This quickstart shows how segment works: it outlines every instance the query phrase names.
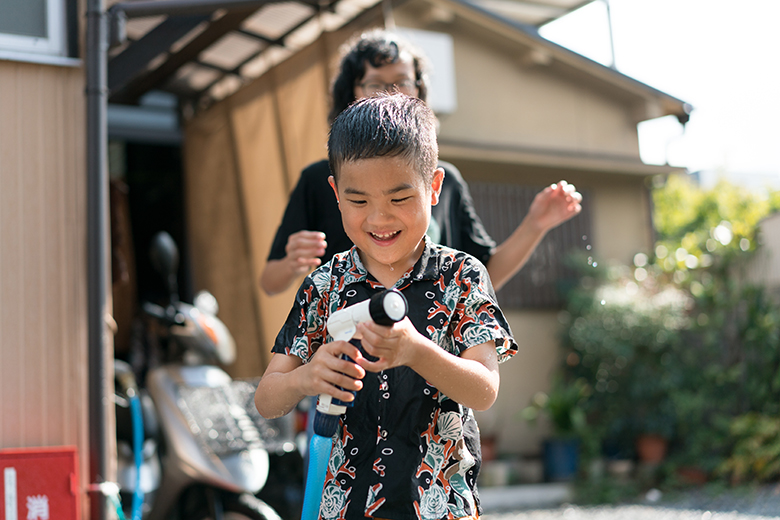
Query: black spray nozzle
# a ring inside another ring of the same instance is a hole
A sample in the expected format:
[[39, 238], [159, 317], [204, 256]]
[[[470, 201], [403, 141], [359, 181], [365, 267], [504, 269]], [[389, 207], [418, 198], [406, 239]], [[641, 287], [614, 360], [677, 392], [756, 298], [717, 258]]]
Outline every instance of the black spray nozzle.
[[406, 315], [408, 311], [408, 302], [401, 292], [394, 288], [392, 288], [375, 295], [370, 299], [369, 308], [369, 312], [374, 322], [380, 325], [389, 326], [403, 319]]
[[338, 428], [339, 420], [340, 415], [331, 415], [323, 413], [314, 413], [313, 430], [316, 435], [329, 438], [335, 434]]

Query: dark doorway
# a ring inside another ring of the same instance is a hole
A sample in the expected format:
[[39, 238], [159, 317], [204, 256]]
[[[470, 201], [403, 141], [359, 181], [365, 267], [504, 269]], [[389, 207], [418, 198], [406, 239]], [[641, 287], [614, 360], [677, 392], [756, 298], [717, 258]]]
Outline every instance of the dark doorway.
[[178, 275], [180, 298], [187, 302], [192, 302], [192, 286], [190, 276], [184, 205], [181, 146], [127, 142], [123, 145], [126, 165], [125, 176], [136, 264], [138, 301], [161, 301], [167, 299], [167, 291], [163, 280], [153, 268], [148, 254], [152, 238], [160, 231], [167, 231], [179, 246], [180, 264]]

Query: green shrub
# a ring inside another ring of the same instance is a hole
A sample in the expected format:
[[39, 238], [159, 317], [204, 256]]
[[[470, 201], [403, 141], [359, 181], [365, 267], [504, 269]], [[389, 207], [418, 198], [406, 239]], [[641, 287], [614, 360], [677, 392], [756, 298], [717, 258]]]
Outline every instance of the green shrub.
[[[695, 466], [715, 476], [726, 476], [736, 481], [748, 478], [764, 480], [780, 477], [780, 424], [771, 418], [780, 416], [780, 304], [768, 297], [765, 289], [745, 283], [745, 262], [756, 248], [755, 227], [761, 218], [780, 207], [780, 191], [765, 197], [722, 183], [710, 191], [701, 190], [674, 176], [654, 190], [655, 222], [659, 240], [651, 254], [637, 253], [631, 266], [588, 268], [577, 287], [567, 295], [567, 308], [561, 315], [563, 356], [559, 382], [578, 386], [586, 398], [578, 402], [588, 430], [618, 457], [632, 456], [634, 438], [641, 433], [658, 433], [671, 441], [665, 474], [674, 477], [675, 467]], [[579, 258], [573, 263], [585, 265]]]
[[732, 419], [730, 426], [730, 433], [735, 443], [730, 455], [718, 469], [719, 473], [728, 477], [735, 483], [740, 483], [750, 479], [762, 482], [776, 480], [780, 475], [780, 417], [763, 415], [755, 412], [751, 412]]

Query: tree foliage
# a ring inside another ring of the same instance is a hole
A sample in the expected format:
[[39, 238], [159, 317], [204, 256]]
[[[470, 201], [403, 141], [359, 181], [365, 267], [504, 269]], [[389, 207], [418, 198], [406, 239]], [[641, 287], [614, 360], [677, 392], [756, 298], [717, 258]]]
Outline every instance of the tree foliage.
[[684, 270], [710, 267], [717, 259], [720, 267], [727, 268], [744, 253], [755, 250], [757, 225], [763, 218], [780, 209], [780, 191], [756, 192], [722, 180], [711, 189], [701, 189], [688, 176], [676, 175], [669, 177], [653, 190], [652, 197], [654, 208], [654, 224], [658, 240], [655, 249], [658, 265], [668, 272], [680, 269]]

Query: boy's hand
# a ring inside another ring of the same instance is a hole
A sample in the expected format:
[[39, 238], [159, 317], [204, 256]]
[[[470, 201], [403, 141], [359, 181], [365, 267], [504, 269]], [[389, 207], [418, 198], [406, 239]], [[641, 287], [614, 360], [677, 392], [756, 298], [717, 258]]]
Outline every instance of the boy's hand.
[[[363, 384], [361, 380], [365, 375], [365, 370], [358, 364], [363, 358], [358, 348], [348, 342], [342, 341], [332, 341], [319, 347], [309, 363], [301, 367], [299, 383], [300, 389], [307, 395], [318, 395], [324, 393], [346, 402], [351, 402], [354, 398], [352, 391], [358, 391], [362, 389]], [[354, 363], [340, 358], [343, 353], [358, 363]]]
[[286, 260], [289, 262], [291, 270], [296, 274], [308, 273], [313, 268], [318, 267], [321, 263], [320, 257], [324, 255], [327, 245], [324, 233], [317, 231], [309, 231], [303, 230], [292, 234], [288, 237], [288, 241], [285, 247], [286, 255]]
[[389, 326], [382, 326], [372, 322], [364, 322], [357, 325], [358, 335], [362, 336], [362, 345], [368, 354], [380, 358], [376, 361], [372, 362], [364, 358], [357, 361], [360, 366], [369, 371], [376, 372], [399, 366], [408, 366], [413, 367], [415, 356], [415, 349], [430, 341], [419, 333], [407, 316], [401, 321]]
[[581, 210], [582, 197], [573, 184], [568, 184], [564, 179], [559, 182], [547, 187], [536, 195], [529, 209], [527, 217], [533, 220], [537, 228], [544, 232], [554, 228], [578, 214]]

